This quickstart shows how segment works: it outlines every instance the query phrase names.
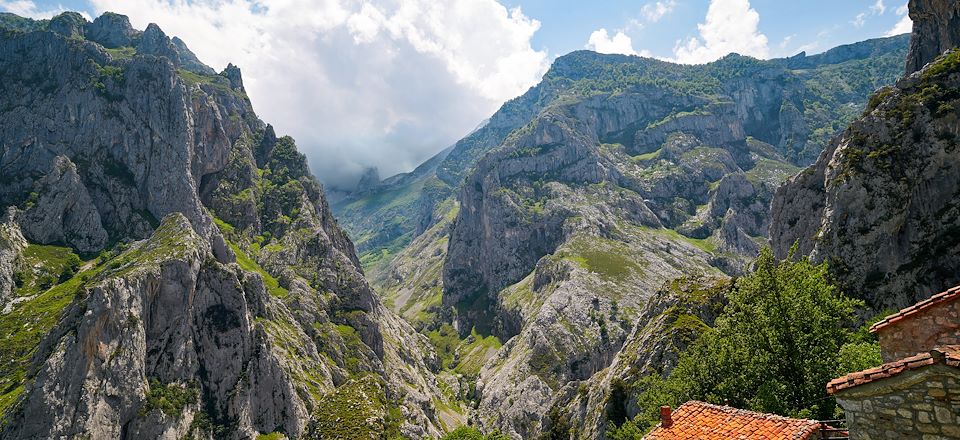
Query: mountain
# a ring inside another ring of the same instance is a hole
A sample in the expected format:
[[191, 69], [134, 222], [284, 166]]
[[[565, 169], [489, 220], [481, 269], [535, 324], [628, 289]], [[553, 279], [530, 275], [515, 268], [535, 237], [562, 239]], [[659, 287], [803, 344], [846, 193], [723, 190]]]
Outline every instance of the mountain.
[[[738, 66], [736, 60], [711, 64], [704, 68], [678, 65], [646, 59], [613, 55], [601, 56], [602, 63], [589, 60], [588, 52], [575, 53], [559, 58], [540, 83], [521, 96], [508, 102], [483, 125], [450, 148], [438, 154], [410, 173], [389, 178], [374, 187], [367, 187], [338, 199], [331, 207], [356, 244], [367, 271], [380, 272], [399, 251], [443, 217], [436, 209], [454, 195], [465, 177], [484, 154], [500, 145], [510, 133], [528, 123], [546, 107], [570, 94], [586, 93], [593, 89], [609, 91], [630, 84], [630, 78], [650, 83], [667, 82], [680, 89], [702, 88], [710, 93], [717, 93], [722, 84], [745, 80], [747, 72], [767, 75], [770, 83], [776, 77], [791, 85], [753, 98], [763, 102], [765, 115], [750, 115], [752, 135], [775, 146], [786, 161], [795, 166], [807, 166], [814, 160], [828, 139], [859, 113], [868, 93], [895, 80], [895, 64], [901, 63], [908, 37], [901, 36], [842, 46], [819, 55], [807, 56], [803, 54], [790, 58], [760, 63], [755, 66]], [[624, 72], [602, 72], [603, 65], [623, 67]], [[603, 74], [606, 84], [598, 84], [592, 77]], [[678, 108], [691, 103], [675, 102]]]
[[74, 12], [39, 21], [0, 14], [0, 206], [4, 207], [0, 241], [0, 438], [251, 438], [261, 435], [330, 439], [346, 432], [359, 438], [438, 436], [459, 415], [443, 409], [446, 400], [432, 372], [439, 362], [427, 339], [386, 308], [364, 279], [352, 243], [336, 223], [322, 191], [290, 137], [280, 137], [254, 113], [238, 68], [231, 65], [219, 73], [201, 63], [180, 39], [167, 37], [154, 23], [142, 31], [133, 29], [125, 16], [107, 13], [90, 23]]
[[795, 242], [801, 254], [829, 261], [847, 291], [864, 298], [876, 309], [905, 307], [959, 283], [960, 260], [956, 256], [960, 246], [957, 199], [960, 195], [960, 178], [956, 151], [960, 125], [956, 109], [960, 107], [960, 52], [942, 52], [960, 45], [960, 6], [955, 1], [911, 1], [910, 15], [915, 24], [904, 79], [873, 94], [865, 111], [842, 134], [831, 141], [816, 163], [778, 190], [773, 204], [771, 241], [779, 256], [784, 257]]
[[[579, 52], [557, 60], [553, 69], [576, 81], [569, 92], [540, 111], [536, 117], [479, 160], [459, 190], [459, 213], [451, 228], [447, 254], [443, 264], [443, 305], [452, 309], [458, 329], [478, 328], [509, 342], [479, 372], [479, 423], [490, 429], [501, 428], [524, 438], [540, 435], [570, 419], [568, 432], [591, 431], [613, 417], [595, 406], [605, 406], [613, 391], [589, 400], [590, 382], [607, 370], [618, 356], [664, 358], [672, 347], [653, 345], [640, 353], [620, 352], [658, 314], [642, 313], [664, 285], [683, 275], [714, 278], [738, 274], [764, 243], [769, 225], [767, 211], [775, 189], [807, 159], [816, 130], [843, 123], [841, 114], [820, 114], [826, 96], [836, 99], [840, 93], [827, 93], [830, 75], [849, 66], [825, 66], [819, 71], [799, 73], [785, 67], [782, 60], [766, 62], [733, 55], [702, 67], [678, 66], [656, 61]], [[903, 51], [873, 68], [881, 72], [859, 87], [871, 89], [895, 77]], [[568, 416], [573, 409], [592, 415], [586, 418]], [[689, 322], [706, 325], [695, 313]], [[860, 71], [868, 61], [856, 60]]]
[[[471, 416], [485, 430], [500, 429], [516, 438], [535, 438], [556, 429], [578, 438], [601, 438], [609, 421], [621, 422], [626, 410], [615, 384], [668, 368], [695, 329], [711, 323], [710, 302], [685, 302], [686, 292], [704, 292], [691, 281], [670, 287], [679, 276], [707, 285], [723, 285], [728, 276], [739, 274], [767, 241], [770, 203], [778, 186], [816, 158], [826, 140], [862, 112], [869, 92], [895, 81], [902, 69], [909, 38], [903, 36], [858, 43], [814, 56], [765, 61], [734, 55], [703, 66], [683, 66], [650, 59], [580, 51], [558, 58], [539, 85], [503, 106], [486, 124], [397, 184], [385, 183], [339, 202], [333, 208], [350, 234], [362, 238], [361, 258], [369, 278], [389, 306], [432, 339], [449, 380], [465, 402], [476, 407]], [[389, 244], [376, 234], [390, 230]], [[377, 222], [392, 222], [383, 230]]]
[[[843, 46], [818, 55], [764, 61], [733, 54], [700, 67], [581, 50], [557, 59], [540, 84], [508, 103], [475, 131], [409, 173], [381, 179], [375, 168], [367, 171], [358, 187], [331, 200], [311, 174], [295, 143], [256, 116], [236, 65], [217, 73], [155, 24], [136, 31], [125, 16], [107, 13], [91, 22], [72, 12], [41, 21], [0, 14], [0, 271], [0, 438], [431, 438], [466, 423], [515, 438], [605, 438], [607, 429], [636, 416], [643, 377], [669, 373], [686, 347], [716, 321], [731, 288], [769, 237], [782, 256], [797, 241], [798, 252], [831, 261], [846, 286], [875, 279], [863, 261], [908, 262], [903, 276], [881, 276], [873, 306], [901, 301], [890, 292], [911, 282], [933, 284], [939, 260], [951, 268], [955, 218], [952, 150], [956, 131], [957, 53], [953, 52], [896, 84], [907, 59], [928, 61], [921, 54], [952, 46], [950, 2], [911, 2], [920, 37], [895, 37]], [[887, 245], [892, 238], [915, 247], [906, 252]]]

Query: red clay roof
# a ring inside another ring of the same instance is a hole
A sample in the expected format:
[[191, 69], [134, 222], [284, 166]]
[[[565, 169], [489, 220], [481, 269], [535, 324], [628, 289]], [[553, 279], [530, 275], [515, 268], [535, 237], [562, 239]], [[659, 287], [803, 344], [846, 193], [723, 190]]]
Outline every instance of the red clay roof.
[[951, 367], [960, 368], [960, 346], [947, 346], [935, 348], [929, 352], [921, 353], [914, 356], [887, 363], [877, 367], [854, 373], [832, 380], [827, 386], [828, 393], [833, 394], [838, 391], [894, 376], [903, 372], [940, 363]]
[[669, 429], [659, 425], [644, 438], [648, 440], [671, 440], [675, 439], [704, 440], [805, 440], [819, 432], [821, 424], [817, 421], [802, 419], [792, 419], [780, 416], [750, 411], [696, 401], [689, 401], [680, 406], [672, 414], [673, 424]]
[[944, 292], [935, 295], [930, 298], [903, 309], [898, 312], [888, 316], [875, 324], [870, 329], [871, 332], [876, 332], [881, 329], [904, 319], [921, 311], [940, 304], [954, 300], [960, 299], [960, 286], [956, 286]]

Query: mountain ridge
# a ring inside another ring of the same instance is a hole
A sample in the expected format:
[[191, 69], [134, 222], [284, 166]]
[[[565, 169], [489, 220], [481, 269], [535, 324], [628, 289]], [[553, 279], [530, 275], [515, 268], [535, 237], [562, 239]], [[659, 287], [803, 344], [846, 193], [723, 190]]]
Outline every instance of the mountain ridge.
[[[442, 154], [443, 158], [433, 180], [430, 175], [423, 175], [411, 182], [407, 177], [384, 179], [383, 184], [356, 194], [348, 194], [331, 205], [333, 210], [357, 243], [359, 252], [368, 270], [378, 271], [405, 245], [443, 217], [434, 212], [440, 203], [451, 196], [466, 170], [472, 168], [481, 154], [497, 146], [524, 121], [528, 121], [547, 103], [554, 100], [565, 82], [584, 77], [588, 73], [569, 68], [583, 60], [600, 60], [611, 65], [622, 63], [648, 65], [647, 71], [656, 71], [665, 68], [683, 71], [700, 69], [657, 60], [623, 55], [602, 55], [587, 51], [577, 51], [558, 58], [544, 77], [544, 82], [521, 96], [508, 101], [487, 123], [451, 147], [425, 163], [434, 163]], [[812, 64], [827, 67], [848, 62], [856, 63], [868, 54], [890, 49], [905, 50], [908, 36], [895, 36], [842, 46], [822, 54], [802, 58], [818, 60]], [[768, 61], [758, 61], [759, 64], [787, 69], [797, 68], [800, 58], [795, 57]], [[807, 165], [815, 159], [818, 147], [807, 147], [811, 149], [797, 165]], [[817, 133], [818, 141], [826, 142], [829, 134], [840, 127], [825, 127], [824, 133]], [[858, 95], [854, 93], [843, 98], [863, 101], [866, 91]], [[429, 183], [430, 193], [421, 197], [420, 186]], [[734, 55], [711, 65], [745, 58]], [[847, 101], [830, 103], [831, 107], [843, 108]], [[777, 144], [780, 139], [765, 139]], [[383, 223], [395, 218], [400, 220], [389, 223]], [[854, 112], [843, 118], [853, 118]], [[828, 69], [824, 73], [836, 75]], [[665, 78], [670, 74], [657, 74]]]
[[[461, 184], [429, 213], [435, 222], [407, 246], [382, 254], [381, 261], [364, 260], [367, 274], [395, 310], [436, 341], [455, 332], [465, 339], [454, 351], [453, 372], [477, 361], [455, 356], [472, 353], [475, 336], [496, 337], [503, 345], [467, 377], [476, 382], [474, 421], [486, 431], [499, 429], [516, 438], [536, 438], [549, 432], [561, 420], [570, 420], [570, 436], [600, 436], [616, 411], [614, 384], [637, 373], [632, 359], [670, 359], [684, 344], [655, 345], [641, 353], [624, 353], [625, 347], [636, 347], [637, 332], [649, 325], [652, 334], [670, 328], [672, 321], [642, 310], [658, 300], [667, 309], [680, 299], [663, 286], [682, 274], [717, 279], [742, 273], [767, 237], [769, 203], [777, 186], [798, 171], [806, 148], [810, 157], [819, 152], [812, 139], [823, 139], [859, 114], [869, 92], [899, 76], [906, 53], [906, 36], [881, 41], [899, 48], [878, 58], [857, 58], [844, 64], [794, 71], [779, 63], [732, 55], [706, 66], [680, 66], [658, 61], [580, 51], [559, 59], [528, 101], [554, 95], [529, 122], [520, 122], [495, 146], [479, 154]], [[499, 138], [482, 129], [459, 145], [462, 151]], [[470, 163], [469, 154], [458, 158], [456, 148], [445, 163]], [[603, 388], [586, 392], [579, 384], [595, 384]]]
[[280, 137], [253, 112], [239, 69], [231, 65], [218, 74], [198, 61], [180, 40], [168, 37], [154, 24], [137, 32], [121, 14], [105, 14], [90, 23], [75, 13], [64, 13], [46, 21], [13, 20], [3, 15], [0, 37], [0, 91], [3, 95], [0, 205], [10, 207], [0, 237], [0, 302], [4, 311], [0, 363], [5, 383], [0, 399], [3, 439], [90, 435], [94, 437], [249, 438], [267, 434], [325, 438], [346, 430], [374, 435], [384, 432], [416, 438], [440, 435], [450, 411], [437, 410], [436, 402], [445, 402], [431, 369], [436, 357], [426, 339], [385, 308], [364, 279], [353, 246], [330, 212], [322, 190], [290, 137]]

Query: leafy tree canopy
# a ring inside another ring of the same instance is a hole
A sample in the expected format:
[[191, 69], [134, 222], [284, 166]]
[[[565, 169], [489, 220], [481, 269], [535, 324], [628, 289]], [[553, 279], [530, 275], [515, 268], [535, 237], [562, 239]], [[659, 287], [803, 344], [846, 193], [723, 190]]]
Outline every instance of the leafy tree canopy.
[[677, 406], [689, 400], [699, 400], [762, 412], [805, 418], [828, 419], [838, 416], [836, 402], [826, 394], [825, 384], [839, 375], [877, 365], [880, 361], [878, 344], [869, 333], [854, 330], [857, 319], [853, 311], [864, 306], [861, 301], [844, 296], [831, 282], [826, 264], [814, 265], [807, 258], [778, 262], [769, 249], [764, 249], [756, 260], [753, 273], [737, 280], [724, 310], [710, 329], [681, 355], [677, 365], [666, 378], [647, 376], [633, 386], [639, 391], [638, 404], [641, 411], [634, 419], [608, 433], [612, 439], [638, 438], [658, 421], [659, 407], [663, 405]]

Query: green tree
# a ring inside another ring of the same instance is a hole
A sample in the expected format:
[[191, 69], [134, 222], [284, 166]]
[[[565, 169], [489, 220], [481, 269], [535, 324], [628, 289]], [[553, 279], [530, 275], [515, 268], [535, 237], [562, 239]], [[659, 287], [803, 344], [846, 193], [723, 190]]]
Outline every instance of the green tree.
[[826, 394], [825, 385], [841, 371], [841, 355], [849, 357], [847, 367], [860, 367], [874, 362], [868, 340], [848, 347], [841, 353], [841, 348], [853, 339], [855, 324], [854, 310], [864, 304], [840, 293], [831, 282], [826, 264], [815, 265], [805, 258], [778, 262], [769, 249], [763, 249], [756, 261], [752, 273], [737, 280], [729, 296], [729, 301], [713, 327], [681, 354], [677, 365], [666, 379], [650, 376], [640, 381], [635, 388], [643, 391], [637, 396], [641, 412], [628, 428], [645, 430], [656, 422], [660, 405], [677, 405], [689, 400], [700, 400], [742, 408], [790, 416], [827, 419], [834, 415], [836, 402]]
[[461, 426], [443, 436], [440, 440], [506, 440], [510, 438], [500, 433], [494, 433], [485, 435], [475, 427], [469, 426]]

